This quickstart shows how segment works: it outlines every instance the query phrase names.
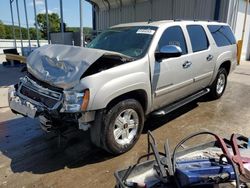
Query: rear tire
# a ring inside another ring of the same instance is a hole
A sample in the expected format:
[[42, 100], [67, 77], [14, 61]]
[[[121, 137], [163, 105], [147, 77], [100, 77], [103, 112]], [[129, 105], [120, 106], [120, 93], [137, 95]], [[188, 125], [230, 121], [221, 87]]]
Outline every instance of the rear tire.
[[220, 68], [216, 77], [216, 78], [212, 84], [210, 88], [210, 92], [209, 94], [211, 99], [219, 99], [223, 94], [225, 90], [227, 83], [227, 72], [225, 68]]
[[112, 107], [103, 112], [100, 112], [97, 116], [96, 123], [92, 126], [95, 126], [95, 129], [91, 129], [91, 138], [93, 143], [98, 146], [115, 155], [121, 154], [131, 149], [135, 144], [139, 138], [143, 128], [144, 122], [144, 112], [142, 107], [140, 103], [133, 99], [127, 99], [118, 103]]

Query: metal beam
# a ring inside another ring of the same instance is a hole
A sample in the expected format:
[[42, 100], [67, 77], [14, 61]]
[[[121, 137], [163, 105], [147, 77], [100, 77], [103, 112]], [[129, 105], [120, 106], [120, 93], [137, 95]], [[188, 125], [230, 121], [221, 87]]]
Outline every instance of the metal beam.
[[21, 49], [23, 49], [23, 45], [22, 34], [20, 21], [19, 8], [18, 0], [16, 0], [17, 16], [18, 18], [19, 32], [21, 43]]
[[[102, 1], [107, 3], [108, 7], [108, 27], [112, 26], [111, 25], [111, 24], [110, 21], [111, 23], [110, 19], [111, 21], [110, 12], [111, 6], [109, 1], [108, 0], [104, 0]], [[105, 4], [106, 3], [104, 3], [104, 4]]]
[[34, 14], [35, 20], [36, 34], [37, 42], [37, 46], [40, 47], [39, 36], [38, 28], [37, 17], [36, 8], [36, 4], [35, 0], [33, 0]]
[[248, 0], [244, 2], [246, 2], [246, 3], [244, 15], [243, 29], [242, 32], [241, 40], [243, 41], [244, 39], [245, 30], [246, 26], [246, 22], [248, 13], [248, 10], [249, 0]]
[[49, 20], [48, 13], [48, 9], [47, 0], [45, 0], [45, 5], [46, 17], [47, 31], [47, 36], [48, 44], [50, 44], [50, 34], [49, 36], [50, 31]]
[[64, 44], [64, 29], [63, 16], [63, 4], [62, 0], [60, 0], [60, 10], [61, 24], [60, 23], [61, 27], [61, 36], [63, 44]]
[[26, 20], [27, 32], [29, 45], [29, 49], [31, 52], [31, 48], [30, 35], [29, 26], [28, 21], [27, 8], [26, 4], [26, 0], [24, 0], [24, 4], [25, 16]]
[[172, 20], [176, 19], [175, 18], [174, 11], [174, 0], [171, 1], [171, 6], [172, 16]]
[[150, 2], [150, 20], [148, 21], [153, 21], [153, 0], [148, 1]]
[[134, 0], [133, 6], [134, 12], [134, 20], [136, 23], [136, 16], [137, 18], [136, 12], [136, 8], [137, 0]]
[[83, 31], [82, 16], [82, 11], [83, 9], [82, 4], [82, 0], [79, 0], [79, 4], [80, 18], [80, 46], [83, 47], [83, 41], [84, 43], [83, 38]]
[[214, 15], [214, 20], [219, 21], [220, 11], [221, 4], [221, 0], [216, 0], [215, 10]]
[[92, 22], [93, 30], [96, 30], [96, 25], [97, 19], [98, 19], [96, 15], [97, 13], [95, 5], [92, 5]]
[[[93, 30], [97, 30], [96, 23], [99, 22], [99, 5], [96, 3], [90, 0], [84, 0], [87, 2], [91, 4], [92, 6], [92, 20]], [[97, 16], [95, 15], [98, 14]], [[99, 26], [99, 23], [98, 24]]]
[[120, 6], [120, 23], [122, 23], [122, 13], [123, 5], [122, 0], [119, 0]]
[[248, 13], [248, 10], [249, 0], [246, 0], [248, 1], [244, 1], [246, 2], [244, 15], [244, 19], [242, 33], [241, 40], [239, 40], [237, 45], [238, 49], [237, 48], [238, 54], [238, 56], [237, 59], [238, 57], [237, 61], [238, 59], [237, 64], [239, 65], [240, 63], [242, 51], [244, 39], [246, 26], [246, 22]]
[[12, 26], [12, 31], [14, 42], [15, 49], [17, 47], [16, 40], [15, 31], [14, 20], [13, 15], [13, 11], [12, 4], [14, 0], [10, 0], [10, 8], [11, 12]]

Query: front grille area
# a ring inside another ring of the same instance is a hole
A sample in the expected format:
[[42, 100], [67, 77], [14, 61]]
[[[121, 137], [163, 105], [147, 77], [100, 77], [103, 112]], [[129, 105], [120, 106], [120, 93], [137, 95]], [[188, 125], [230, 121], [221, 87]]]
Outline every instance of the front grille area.
[[63, 91], [63, 89], [61, 88], [56, 87], [49, 84], [40, 80], [35, 77], [30, 73], [28, 71], [27, 76], [30, 80], [32, 80], [39, 85], [45, 88], [47, 88], [54, 91], [62, 93]]
[[53, 108], [61, 99], [62, 97], [62, 93], [45, 88], [37, 84], [33, 81], [26, 77], [25, 77], [24, 81], [21, 81], [20, 86], [20, 90], [19, 90], [21, 94], [37, 102], [41, 103], [47, 107], [49, 108]]

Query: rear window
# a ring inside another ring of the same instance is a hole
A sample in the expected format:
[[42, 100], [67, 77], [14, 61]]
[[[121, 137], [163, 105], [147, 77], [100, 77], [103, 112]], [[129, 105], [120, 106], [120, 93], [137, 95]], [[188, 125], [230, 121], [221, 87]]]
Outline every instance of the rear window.
[[209, 29], [215, 41], [217, 46], [219, 47], [226, 46], [234, 44], [236, 44], [236, 41], [234, 35], [231, 30], [229, 26], [219, 25], [208, 25], [208, 29]]
[[191, 42], [193, 52], [196, 52], [208, 49], [209, 45], [207, 37], [205, 32], [202, 26], [198, 25], [188, 25], [187, 28], [188, 32]]

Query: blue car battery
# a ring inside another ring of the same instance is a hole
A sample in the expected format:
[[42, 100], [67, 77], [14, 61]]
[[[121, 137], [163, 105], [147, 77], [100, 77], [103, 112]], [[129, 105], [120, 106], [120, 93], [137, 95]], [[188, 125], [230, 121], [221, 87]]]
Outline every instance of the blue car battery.
[[228, 182], [235, 180], [235, 173], [232, 165], [227, 163], [223, 163], [223, 164], [218, 162], [213, 159], [201, 159], [197, 160], [185, 161], [180, 161], [176, 163], [176, 169], [175, 176], [180, 186], [181, 187], [185, 187], [201, 185], [205, 185]]

